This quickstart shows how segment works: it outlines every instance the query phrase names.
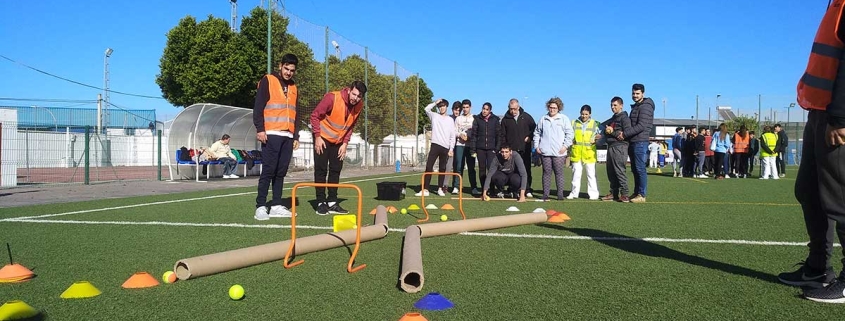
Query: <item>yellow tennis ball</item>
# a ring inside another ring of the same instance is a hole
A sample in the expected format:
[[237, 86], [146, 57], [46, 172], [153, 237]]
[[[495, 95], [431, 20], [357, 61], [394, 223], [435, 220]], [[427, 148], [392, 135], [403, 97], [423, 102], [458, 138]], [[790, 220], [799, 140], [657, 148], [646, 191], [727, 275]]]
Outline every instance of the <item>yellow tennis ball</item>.
[[166, 283], [172, 283], [176, 282], [177, 278], [175, 273], [171, 271], [168, 271], [164, 273], [162, 278], [165, 284]]
[[448, 216], [444, 214], [445, 215], [441, 215], [440, 218], [441, 221], [446, 221], [448, 220]]
[[400, 211], [401, 214], [407, 214], [408, 212], [406, 208], [402, 208]]
[[228, 293], [231, 299], [236, 300], [240, 300], [244, 295], [244, 288], [240, 285], [236, 284], [229, 288], [229, 289]]

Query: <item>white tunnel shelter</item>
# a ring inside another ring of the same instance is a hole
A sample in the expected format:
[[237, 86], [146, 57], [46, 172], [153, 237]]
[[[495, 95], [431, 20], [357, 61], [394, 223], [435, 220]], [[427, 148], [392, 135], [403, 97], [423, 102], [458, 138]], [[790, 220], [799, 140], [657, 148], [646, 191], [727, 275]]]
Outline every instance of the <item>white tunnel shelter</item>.
[[[171, 180], [175, 179], [173, 175], [184, 176], [188, 171], [180, 171], [179, 165], [184, 169], [192, 168], [196, 179], [199, 180], [199, 166], [189, 164], [179, 164], [176, 153], [182, 146], [190, 149], [199, 149], [210, 146], [216, 141], [222, 138], [223, 134], [231, 135], [229, 147], [240, 150], [260, 150], [260, 144], [256, 139], [256, 132], [252, 118], [252, 109], [214, 104], [202, 103], [192, 105], [183, 109], [170, 123], [166, 145], [168, 166], [170, 171]], [[242, 175], [251, 173], [255, 174], [260, 173], [260, 166], [256, 165], [248, 173], [245, 165], [239, 164], [238, 172]], [[211, 175], [212, 170], [222, 172], [222, 166], [208, 165], [208, 175]]]

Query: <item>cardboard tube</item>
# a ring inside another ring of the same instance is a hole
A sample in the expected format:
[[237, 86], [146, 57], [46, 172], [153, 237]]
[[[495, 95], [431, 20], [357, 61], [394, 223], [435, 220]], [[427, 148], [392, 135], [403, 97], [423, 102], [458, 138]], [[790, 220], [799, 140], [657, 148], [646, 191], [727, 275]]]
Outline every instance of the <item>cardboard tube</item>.
[[545, 222], [548, 218], [546, 213], [529, 213], [470, 219], [457, 221], [430, 223], [410, 226], [406, 228], [403, 246], [402, 263], [400, 274], [400, 288], [409, 293], [415, 293], [421, 291], [424, 283], [424, 277], [421, 250], [421, 238], [454, 234], [465, 232], [485, 230]]
[[421, 238], [455, 234], [463, 232], [477, 231], [529, 224], [533, 224], [545, 222], [549, 217], [545, 213], [529, 213], [525, 214], [518, 214], [488, 217], [462, 220], [422, 224], [418, 224]]
[[404, 239], [402, 257], [402, 267], [400, 277], [400, 287], [406, 292], [411, 293], [415, 293], [420, 291], [424, 282], [420, 236], [420, 230], [417, 225], [413, 225], [406, 228]]
[[[178, 279], [185, 280], [229, 271], [250, 266], [284, 259], [290, 244], [290, 240], [282, 241], [195, 257], [180, 260], [175, 263], [174, 270]], [[355, 244], [356, 236], [356, 229], [352, 229], [334, 233], [327, 233], [305, 237], [297, 238], [293, 255], [298, 255]], [[388, 233], [387, 212], [385, 206], [378, 206], [376, 217], [376, 225], [366, 226], [361, 229], [361, 243], [385, 237]]]

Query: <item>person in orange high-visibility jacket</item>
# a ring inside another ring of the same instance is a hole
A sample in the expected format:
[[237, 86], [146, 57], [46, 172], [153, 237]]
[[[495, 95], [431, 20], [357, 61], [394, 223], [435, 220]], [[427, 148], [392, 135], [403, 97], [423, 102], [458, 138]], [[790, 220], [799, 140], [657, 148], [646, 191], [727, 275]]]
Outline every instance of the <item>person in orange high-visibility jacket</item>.
[[[296, 71], [298, 59], [294, 54], [285, 54], [279, 66], [279, 72], [266, 75], [259, 82], [253, 109], [253, 122], [256, 129], [256, 136], [261, 145], [261, 153], [262, 171], [258, 181], [258, 190], [256, 201], [255, 220], [266, 220], [272, 217], [291, 217], [290, 209], [280, 204], [284, 180], [289, 166], [293, 151], [298, 148], [299, 130], [298, 114], [296, 109], [298, 100], [298, 89], [292, 78]], [[273, 197], [270, 203], [266, 202], [269, 188], [272, 182]], [[267, 208], [268, 204], [270, 207], [269, 214]]]
[[[310, 121], [314, 138], [314, 183], [338, 183], [344, 160], [346, 156], [347, 146], [350, 140], [355, 126], [363, 109], [363, 102], [367, 89], [366, 85], [361, 81], [355, 80], [351, 85], [340, 90], [327, 93], [312, 112]], [[347, 214], [348, 212], [339, 205], [337, 195], [337, 187], [316, 187], [317, 211], [318, 215], [335, 214]], [[328, 197], [325, 195], [328, 188]]]
[[845, 68], [845, 18], [843, 14], [845, 0], [832, 0], [822, 19], [813, 42], [806, 70], [797, 87], [797, 103], [809, 113], [803, 135], [802, 157], [794, 188], [795, 196], [802, 208], [809, 242], [808, 247], [809, 253], [796, 271], [778, 274], [779, 281], [790, 285], [802, 287], [804, 299], [828, 303], [845, 303], [845, 270], [837, 276], [829, 261], [832, 256], [834, 235], [838, 235], [840, 244], [845, 244], [845, 170]]

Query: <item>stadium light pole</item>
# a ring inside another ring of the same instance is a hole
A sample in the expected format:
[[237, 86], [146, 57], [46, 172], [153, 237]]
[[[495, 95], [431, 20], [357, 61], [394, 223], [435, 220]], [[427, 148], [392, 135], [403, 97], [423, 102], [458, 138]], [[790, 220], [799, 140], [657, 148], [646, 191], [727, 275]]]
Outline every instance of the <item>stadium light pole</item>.
[[111, 55], [114, 51], [112, 48], [107, 48], [104, 53], [104, 94], [103, 96], [104, 100], [104, 104], [98, 105], [98, 135], [102, 129], [102, 119], [103, 115], [102, 110], [103, 106], [107, 111], [110, 99], [109, 98], [109, 59]]
[[335, 49], [336, 54], [338, 58], [338, 59], [342, 61], [342, 53], [339, 45], [336, 41], [332, 40], [331, 43]]
[[[787, 121], [786, 126], [788, 127], [790, 123], [790, 110], [795, 107], [796, 104], [793, 102], [788, 105], [788, 107], [784, 107], [787, 109]], [[798, 127], [796, 123], [796, 137], [795, 135], [796, 140], [795, 147], [797, 151], [798, 137]], [[793, 157], [793, 164], [797, 164], [797, 163]], [[788, 157], [784, 158], [788, 160]], [[786, 128], [783, 129], [786, 130]]]

